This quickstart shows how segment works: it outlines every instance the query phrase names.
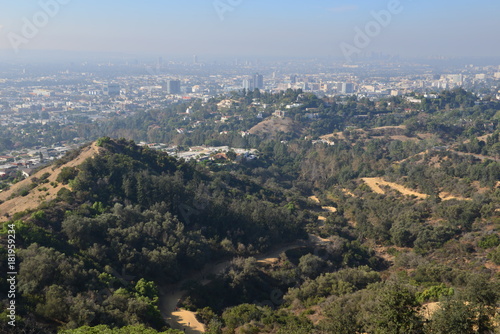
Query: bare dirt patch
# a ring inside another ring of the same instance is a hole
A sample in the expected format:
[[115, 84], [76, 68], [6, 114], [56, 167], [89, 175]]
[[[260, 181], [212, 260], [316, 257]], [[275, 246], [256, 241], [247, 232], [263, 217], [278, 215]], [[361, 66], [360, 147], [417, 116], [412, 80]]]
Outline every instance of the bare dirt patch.
[[484, 265], [487, 269], [491, 270], [497, 273], [497, 274], [500, 273], [500, 265], [496, 265], [496, 264], [490, 261], [489, 261], [484, 264]]
[[173, 329], [184, 330], [186, 333], [195, 334], [205, 333], [204, 325], [199, 322], [196, 318], [196, 313], [183, 309], [178, 308], [177, 305], [183, 295], [183, 292], [176, 288], [174, 291], [166, 289], [161, 293], [164, 294], [172, 293], [168, 298], [160, 298], [160, 308], [165, 319]]
[[323, 206], [322, 208], [323, 210], [328, 212], [335, 213], [337, 212], [337, 208], [329, 206]]
[[420, 311], [420, 315], [426, 319], [431, 319], [435, 312], [439, 310], [441, 306], [440, 307], [441, 303], [439, 302], [432, 302], [423, 305]]
[[478, 181], [473, 181], [471, 185], [475, 188], [477, 193], [479, 194], [483, 194], [488, 192], [491, 189], [487, 187], [481, 187], [480, 182]]
[[352, 197], [358, 197], [354, 194], [349, 190], [345, 188], [342, 189], [342, 190], [344, 193], [345, 194]]
[[320, 204], [320, 201], [317, 196], [311, 196], [307, 198], [309, 198], [309, 199], [318, 204]]

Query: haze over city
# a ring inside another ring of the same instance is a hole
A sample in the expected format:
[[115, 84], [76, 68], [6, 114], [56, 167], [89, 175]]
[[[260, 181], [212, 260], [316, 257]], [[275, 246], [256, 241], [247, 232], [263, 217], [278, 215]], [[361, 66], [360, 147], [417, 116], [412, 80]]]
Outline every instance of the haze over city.
[[425, 0], [187, 0], [112, 1], [81, 0], [8, 0], [0, 2], [0, 321], [0, 334], [244, 334], [381, 334], [500, 333], [500, 43], [500, 0]]
[[[422, 1], [398, 0], [356, 1], [265, 1], [193, 0], [188, 2], [172, 1], [95, 1], [42, 0], [38, 1], [4, 1], [0, 15], [0, 49], [4, 57], [17, 58], [29, 55], [33, 51], [56, 51], [69, 56], [84, 53], [108, 53], [134, 55], [155, 55], [176, 56], [197, 54], [207, 56], [340, 57], [369, 54], [375, 52], [404, 57], [496, 57], [500, 55], [500, 45], [494, 41], [498, 40], [500, 3], [496, 1]], [[366, 35], [359, 37], [360, 31]]]

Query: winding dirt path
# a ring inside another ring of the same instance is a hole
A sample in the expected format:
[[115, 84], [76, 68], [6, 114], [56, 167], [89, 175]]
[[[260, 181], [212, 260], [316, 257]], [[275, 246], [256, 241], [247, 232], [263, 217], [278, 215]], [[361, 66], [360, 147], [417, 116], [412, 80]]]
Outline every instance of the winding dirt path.
[[[204, 278], [211, 275], [217, 275], [221, 273], [230, 265], [232, 260], [206, 264], [200, 271], [189, 276], [179, 283], [160, 287], [160, 310], [163, 317], [170, 326], [174, 329], [183, 330], [189, 334], [199, 334], [205, 332], [205, 326], [196, 319], [196, 313], [178, 307], [178, 304], [186, 292], [181, 287], [188, 281], [197, 281], [205, 285], [211, 282]], [[332, 241], [313, 235], [309, 235], [309, 239], [307, 242], [299, 241], [281, 246], [262, 255], [256, 256], [257, 262], [261, 264], [273, 264], [278, 262], [280, 254], [287, 251], [307, 244], [318, 245], [322, 245]], [[323, 212], [335, 213], [338, 210], [334, 207], [327, 207], [322, 207]], [[320, 200], [315, 196], [311, 196], [310, 199], [319, 204]], [[319, 216], [318, 220], [326, 220], [324, 216]]]
[[[337, 208], [329, 206], [323, 206], [321, 207], [322, 211], [316, 211], [319, 212], [337, 213]], [[321, 205], [321, 202], [317, 196], [310, 196], [309, 199], [316, 203]], [[323, 222], [326, 221], [327, 218], [325, 216], [319, 215], [318, 218], [318, 220]]]
[[[184, 330], [189, 334], [199, 334], [205, 332], [205, 326], [196, 319], [196, 313], [176, 307], [186, 291], [181, 288], [186, 281], [197, 281], [205, 285], [212, 282], [204, 278], [210, 275], [217, 275], [221, 273], [230, 265], [232, 260], [228, 260], [222, 262], [206, 264], [202, 270], [190, 276], [179, 283], [172, 285], [167, 285], [160, 287], [160, 311], [163, 317], [166, 321], [173, 329]], [[280, 254], [289, 250], [309, 244], [324, 244], [325, 240], [312, 235], [310, 235], [308, 241], [299, 241], [289, 244], [284, 245], [259, 256], [255, 257], [258, 263], [265, 264], [272, 264], [278, 262]]]
[[[361, 178], [372, 190], [374, 192], [378, 194], [385, 194], [385, 190], [380, 187], [383, 186], [387, 186], [398, 191], [404, 195], [414, 196], [420, 199], [425, 199], [429, 197], [429, 195], [420, 193], [403, 186], [396, 183], [386, 181], [380, 177], [373, 178]], [[439, 195], [441, 200], [445, 201], [454, 199], [464, 201], [469, 201], [473, 199], [454, 196], [445, 192], [441, 192]]]

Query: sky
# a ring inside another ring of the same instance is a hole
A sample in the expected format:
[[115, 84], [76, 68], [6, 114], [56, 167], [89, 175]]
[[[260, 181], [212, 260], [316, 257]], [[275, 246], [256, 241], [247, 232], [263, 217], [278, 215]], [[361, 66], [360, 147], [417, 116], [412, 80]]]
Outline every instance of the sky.
[[311, 0], [307, 1], [281, 0], [152, 0], [139, 1], [119, 0], [0, 0], [0, 50], [20, 56], [31, 50], [55, 50], [79, 52], [97, 52], [136, 55], [162, 55], [260, 56], [314, 57], [333, 56], [347, 59], [376, 52], [405, 57], [500, 57], [500, 1], [496, 0], [349, 0], [341, 1]]

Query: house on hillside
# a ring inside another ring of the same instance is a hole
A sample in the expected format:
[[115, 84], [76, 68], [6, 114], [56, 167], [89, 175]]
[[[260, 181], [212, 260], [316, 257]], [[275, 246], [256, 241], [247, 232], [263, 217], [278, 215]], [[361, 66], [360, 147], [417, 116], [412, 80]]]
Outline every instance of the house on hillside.
[[229, 160], [228, 159], [228, 158], [226, 154], [227, 153], [219, 153], [215, 154], [212, 158], [212, 160], [217, 161]]
[[28, 168], [21, 168], [23, 169], [19, 169], [22, 173], [23, 177], [28, 178], [32, 175], [34, 174], [35, 170], [36, 169]]
[[272, 114], [276, 117], [283, 118], [286, 116], [286, 112], [285, 111], [277, 110]]

